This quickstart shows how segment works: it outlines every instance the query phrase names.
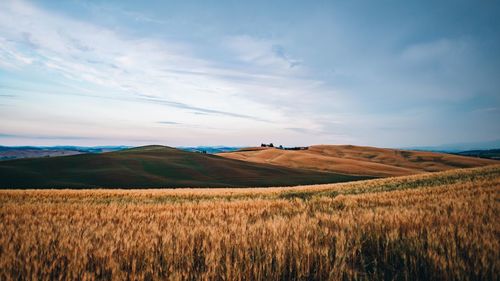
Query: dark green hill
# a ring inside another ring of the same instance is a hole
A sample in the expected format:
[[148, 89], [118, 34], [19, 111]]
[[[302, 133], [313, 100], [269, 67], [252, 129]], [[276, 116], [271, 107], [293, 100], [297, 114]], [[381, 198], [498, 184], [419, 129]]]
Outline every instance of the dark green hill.
[[476, 150], [464, 151], [456, 153], [458, 155], [468, 156], [475, 157], [484, 158], [489, 159], [500, 160], [500, 149], [490, 149], [488, 150]]
[[364, 179], [368, 177], [346, 175], [288, 168], [271, 165], [253, 163], [223, 158], [218, 156], [184, 151], [162, 146], [147, 146], [100, 154], [87, 154], [50, 158], [23, 159], [0, 162], [0, 188], [114, 188], [211, 187], [275, 186], [281, 186], [338, 182]]

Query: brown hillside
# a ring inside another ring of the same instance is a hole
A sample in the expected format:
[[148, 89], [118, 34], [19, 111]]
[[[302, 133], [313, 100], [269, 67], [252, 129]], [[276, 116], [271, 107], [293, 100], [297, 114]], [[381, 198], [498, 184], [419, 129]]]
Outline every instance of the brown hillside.
[[308, 169], [358, 175], [381, 176], [396, 176], [441, 171], [458, 168], [464, 168], [498, 164], [499, 161], [460, 156], [442, 153], [414, 151], [347, 145], [315, 145], [306, 150], [282, 150], [274, 148], [247, 148], [239, 151], [217, 154], [223, 157], [258, 163], [264, 163], [296, 168]]

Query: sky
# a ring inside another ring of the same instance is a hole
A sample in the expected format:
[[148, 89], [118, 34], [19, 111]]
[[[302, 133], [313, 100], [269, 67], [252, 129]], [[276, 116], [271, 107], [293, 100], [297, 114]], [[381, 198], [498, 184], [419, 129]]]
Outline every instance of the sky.
[[349, 144], [394, 147], [489, 141], [500, 139], [500, 2], [491, 0], [471, 1], [212, 1], [78, 1], [21, 1], [1, 0], [0, 5], [0, 145], [133, 145], [160, 144], [174, 146], [217, 145], [247, 146], [270, 142], [287, 146], [319, 144]]

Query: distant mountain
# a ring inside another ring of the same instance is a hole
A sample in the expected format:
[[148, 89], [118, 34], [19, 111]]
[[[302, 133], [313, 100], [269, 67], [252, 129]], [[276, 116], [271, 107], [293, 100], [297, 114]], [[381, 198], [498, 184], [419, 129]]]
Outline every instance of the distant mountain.
[[197, 146], [193, 147], [177, 147], [178, 149], [186, 151], [203, 153], [204, 152], [210, 154], [214, 154], [224, 152], [229, 152], [238, 150], [242, 148], [242, 147], [219, 146], [218, 146]]
[[413, 151], [360, 146], [346, 145], [314, 145], [305, 150], [285, 150], [274, 148], [264, 148], [260, 147], [243, 149], [238, 151], [218, 154], [223, 157], [258, 163], [264, 163], [287, 167], [333, 172], [347, 174], [375, 176], [380, 177], [405, 175], [440, 171], [458, 168], [475, 167], [500, 163], [497, 161], [440, 153], [420, 151]]
[[413, 150], [431, 151], [444, 152], [450, 152], [455, 153], [464, 151], [479, 150], [500, 149], [500, 140], [492, 140], [494, 141], [474, 142], [467, 142], [461, 143], [445, 144], [433, 146], [420, 146], [406, 147], [402, 149]]
[[190, 152], [163, 146], [147, 146], [106, 153], [96, 154], [83, 154], [64, 157], [21, 159], [0, 162], [0, 188], [148, 188], [177, 187], [242, 187], [265, 186], [287, 186], [296, 185], [341, 182], [371, 178], [366, 176], [354, 176], [328, 172], [323, 172], [275, 166], [229, 159], [214, 155]]
[[100, 146], [92, 147], [70, 146], [49, 146], [45, 147], [31, 146], [16, 146], [12, 147], [8, 146], [0, 146], [0, 160], [7, 160], [27, 158], [53, 157], [62, 156], [67, 156], [88, 153], [99, 153], [115, 151], [130, 148], [129, 146]]
[[500, 149], [490, 149], [488, 150], [476, 150], [464, 151], [456, 153], [456, 154], [461, 155], [473, 157], [485, 158], [490, 159], [500, 160]]

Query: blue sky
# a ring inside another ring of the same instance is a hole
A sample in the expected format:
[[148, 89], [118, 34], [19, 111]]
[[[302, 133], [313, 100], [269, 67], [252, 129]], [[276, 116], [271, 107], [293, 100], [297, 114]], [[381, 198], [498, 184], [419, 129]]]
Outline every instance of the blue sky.
[[0, 0], [0, 145], [117, 145], [162, 144], [176, 146], [205, 145], [253, 145], [268, 141], [288, 145], [331, 144], [356, 144], [392, 147], [487, 141], [500, 138], [500, 3], [496, 1], [79, 1], [16, 1]]

